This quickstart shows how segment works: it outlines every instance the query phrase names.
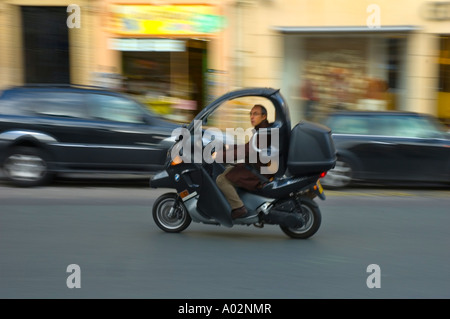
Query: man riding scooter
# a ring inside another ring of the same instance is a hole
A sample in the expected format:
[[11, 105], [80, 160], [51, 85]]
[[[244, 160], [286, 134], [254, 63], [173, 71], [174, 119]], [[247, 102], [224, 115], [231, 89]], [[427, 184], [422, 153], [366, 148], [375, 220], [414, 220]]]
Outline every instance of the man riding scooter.
[[[244, 154], [238, 154], [237, 145], [232, 148], [217, 155], [218, 156], [222, 156], [224, 164], [228, 153], [232, 151], [232, 157], [236, 160], [245, 160], [245, 163], [240, 163], [234, 166], [231, 166], [225, 169], [225, 171], [216, 178], [216, 183], [228, 201], [232, 209], [231, 215], [232, 219], [240, 218], [246, 215], [248, 211], [237, 192], [236, 187], [240, 187], [251, 191], [255, 191], [261, 187], [261, 178], [251, 171], [249, 164], [250, 141], [245, 144], [245, 150]], [[268, 128], [270, 125], [267, 119], [267, 110], [262, 104], [255, 104], [250, 112], [250, 121], [256, 133], [261, 128]], [[258, 162], [253, 164], [253, 169], [258, 169], [262, 166], [268, 164], [262, 164], [258, 157]], [[264, 177], [268, 179], [273, 176], [271, 175], [265, 174]], [[268, 141], [268, 146], [270, 146], [270, 141]]]
[[[165, 232], [176, 233], [184, 231], [192, 222], [229, 227], [237, 225], [253, 225], [258, 228], [262, 228], [266, 225], [278, 225], [285, 234], [292, 238], [305, 239], [314, 235], [321, 226], [321, 214], [318, 204], [314, 201], [315, 197], [325, 199], [319, 180], [330, 169], [335, 166], [336, 156], [330, 129], [321, 125], [309, 122], [299, 122], [292, 129], [287, 105], [279, 89], [267, 88], [245, 88], [229, 92], [219, 97], [206, 106], [188, 126], [180, 128], [175, 134], [178, 138], [167, 153], [165, 169], [152, 177], [150, 184], [151, 188], [168, 188], [176, 190], [162, 194], [153, 205], [152, 214], [155, 224]], [[202, 124], [229, 123], [235, 120], [223, 116], [222, 110], [228, 111], [237, 105], [240, 112], [248, 104], [253, 105], [250, 115], [252, 125], [255, 129], [247, 144], [241, 143], [234, 148], [236, 138], [239, 142], [242, 137], [248, 138], [250, 132], [241, 135], [242, 129], [238, 128], [233, 131], [233, 138], [229, 133], [224, 137], [213, 126], [203, 129]], [[269, 125], [266, 109], [254, 100], [262, 100], [273, 108], [274, 120]], [[222, 165], [225, 163], [239, 163], [228, 169]], [[230, 150], [224, 150], [223, 145], [232, 141]], [[194, 162], [191, 156], [194, 149]]]

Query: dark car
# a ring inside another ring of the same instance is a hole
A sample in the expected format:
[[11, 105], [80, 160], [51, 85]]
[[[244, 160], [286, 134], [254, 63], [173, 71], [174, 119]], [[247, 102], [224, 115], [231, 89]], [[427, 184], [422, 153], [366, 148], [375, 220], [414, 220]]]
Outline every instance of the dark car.
[[56, 173], [96, 173], [151, 174], [163, 168], [167, 150], [173, 143], [172, 132], [177, 125], [171, 122], [162, 120], [128, 95], [99, 88], [68, 85], [32, 85], [5, 89], [0, 96], [0, 163], [7, 179], [18, 185], [25, 186], [41, 185], [50, 181]]
[[339, 111], [329, 115], [323, 123], [331, 129], [333, 138], [337, 152], [337, 162], [335, 168], [329, 171], [326, 177], [321, 180], [324, 187], [333, 188], [345, 187], [354, 182], [375, 182], [385, 184], [397, 183], [410, 185], [419, 183], [444, 184], [450, 184], [450, 137], [446, 128], [435, 118], [429, 115], [411, 112], [404, 112], [388, 111], [384, 112], [366, 111]]

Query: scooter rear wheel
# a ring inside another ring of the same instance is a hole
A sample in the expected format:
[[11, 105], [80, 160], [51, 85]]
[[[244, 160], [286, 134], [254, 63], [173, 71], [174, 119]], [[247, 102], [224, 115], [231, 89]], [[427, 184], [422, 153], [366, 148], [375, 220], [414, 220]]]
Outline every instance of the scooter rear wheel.
[[192, 220], [185, 207], [182, 201], [177, 201], [178, 195], [175, 193], [166, 193], [168, 194], [161, 195], [155, 202], [153, 206], [153, 213], [152, 211], [153, 218], [157, 226], [161, 229], [166, 232], [173, 233], [177, 233], [182, 231], [186, 229], [190, 224]]
[[306, 197], [302, 197], [301, 200], [302, 216], [305, 221], [305, 223], [302, 227], [298, 228], [291, 228], [283, 226], [280, 226], [281, 230], [287, 235], [292, 238], [299, 239], [306, 239], [312, 236], [317, 232], [320, 227], [321, 223], [321, 213], [319, 208], [317, 204], [311, 199]]

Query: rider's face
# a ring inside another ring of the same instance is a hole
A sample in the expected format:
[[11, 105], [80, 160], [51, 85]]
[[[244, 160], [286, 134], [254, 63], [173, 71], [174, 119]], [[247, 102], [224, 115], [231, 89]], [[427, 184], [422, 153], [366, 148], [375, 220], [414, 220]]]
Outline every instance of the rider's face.
[[262, 111], [260, 107], [253, 107], [251, 111], [250, 112], [250, 118], [252, 126], [254, 126], [254, 127], [258, 125], [265, 119], [266, 119], [266, 115], [261, 113], [263, 112]]

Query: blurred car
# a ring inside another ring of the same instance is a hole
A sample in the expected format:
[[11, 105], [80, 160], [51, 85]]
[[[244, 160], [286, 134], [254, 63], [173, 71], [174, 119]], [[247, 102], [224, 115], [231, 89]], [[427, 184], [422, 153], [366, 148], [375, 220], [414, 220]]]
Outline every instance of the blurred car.
[[411, 185], [413, 183], [450, 184], [450, 138], [448, 130], [435, 118], [429, 115], [411, 112], [404, 112], [388, 111], [384, 112], [370, 111], [339, 111], [328, 115], [323, 123], [331, 129], [333, 138], [337, 152], [337, 162], [335, 167], [327, 173], [326, 177], [321, 180], [324, 187], [331, 188], [345, 187], [356, 182], [377, 182], [385, 185], [395, 183]]
[[178, 125], [161, 119], [137, 101], [125, 94], [94, 87], [67, 85], [27, 85], [4, 90], [0, 95], [0, 163], [7, 179], [20, 186], [34, 186], [48, 183], [55, 174], [64, 173], [92, 173], [151, 174], [163, 168], [168, 148], [173, 144], [172, 132]]

